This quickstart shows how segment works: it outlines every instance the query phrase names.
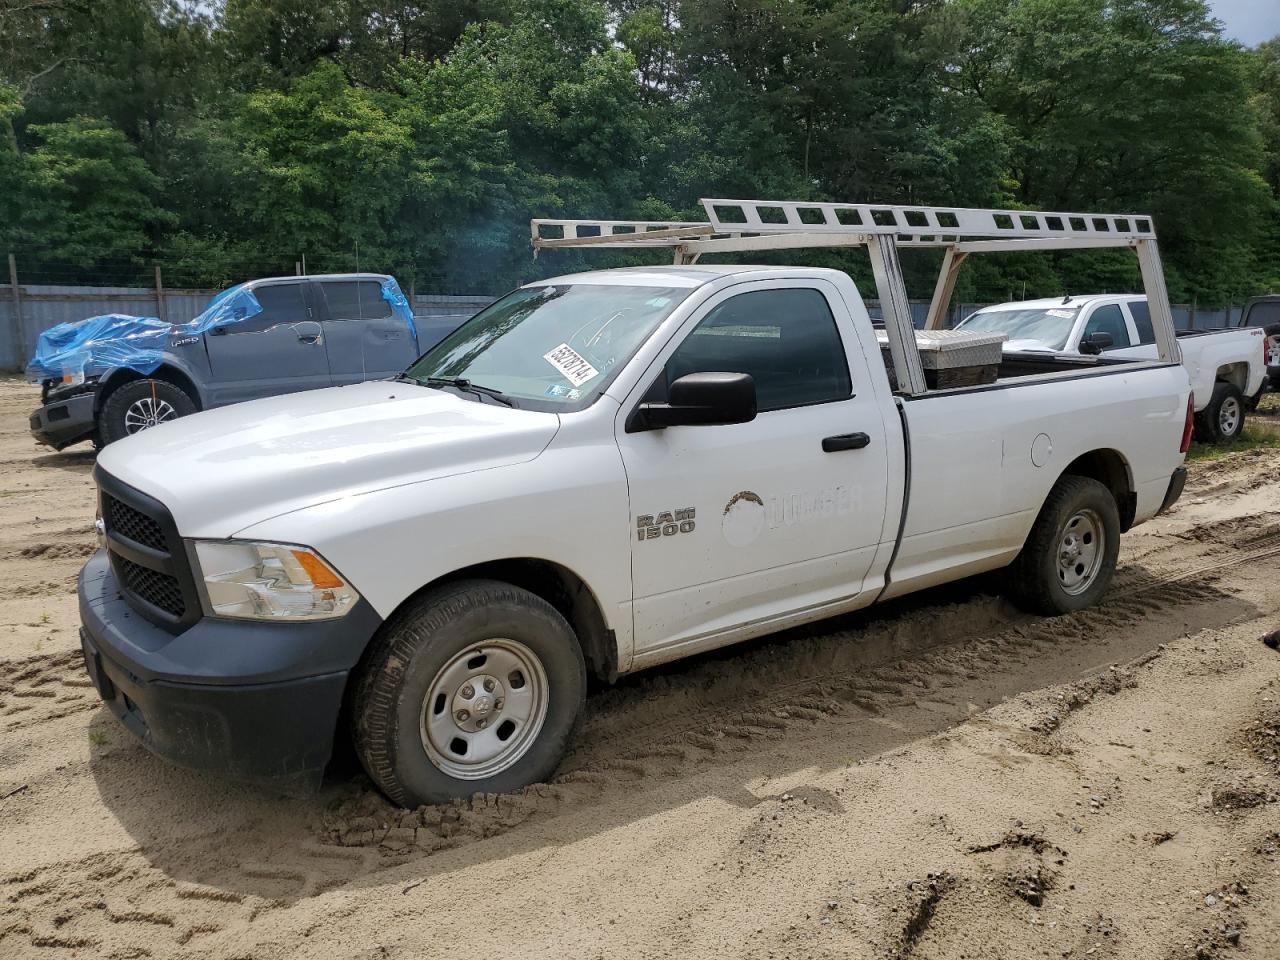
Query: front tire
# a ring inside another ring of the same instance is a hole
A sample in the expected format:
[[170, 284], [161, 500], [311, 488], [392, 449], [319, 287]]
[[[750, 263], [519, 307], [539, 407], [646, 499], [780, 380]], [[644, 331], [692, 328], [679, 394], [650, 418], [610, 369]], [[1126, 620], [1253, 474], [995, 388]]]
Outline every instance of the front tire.
[[1231, 441], [1239, 437], [1243, 431], [1246, 417], [1246, 408], [1243, 396], [1238, 388], [1232, 384], [1224, 382], [1217, 382], [1209, 403], [1197, 418], [1197, 437], [1204, 442], [1218, 443]]
[[1106, 486], [1090, 478], [1069, 475], [1061, 477], [1051, 491], [1022, 550], [1011, 566], [1011, 594], [1016, 603], [1030, 611], [1052, 616], [1074, 612], [1095, 605], [1108, 588], [1114, 575], [1119, 548], [1120, 526], [1118, 509], [1114, 496]]
[[129, 382], [113, 390], [104, 401], [99, 416], [99, 424], [94, 446], [99, 448], [162, 423], [197, 412], [196, 404], [183, 390], [163, 380], [144, 379]]
[[353, 738], [356, 751], [370, 777], [391, 800], [405, 807], [444, 802], [482, 792], [507, 792], [546, 779], [560, 763], [574, 734], [585, 701], [586, 671], [580, 646], [571, 627], [553, 607], [531, 592], [497, 581], [469, 580], [430, 589], [387, 623], [357, 682], [353, 702]]

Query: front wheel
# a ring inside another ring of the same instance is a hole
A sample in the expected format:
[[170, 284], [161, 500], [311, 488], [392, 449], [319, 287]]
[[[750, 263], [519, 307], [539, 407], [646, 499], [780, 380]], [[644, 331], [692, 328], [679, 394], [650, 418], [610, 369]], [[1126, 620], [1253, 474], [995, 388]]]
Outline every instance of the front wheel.
[[1244, 399], [1239, 389], [1232, 384], [1218, 381], [1215, 386], [1209, 403], [1197, 418], [1197, 435], [1202, 441], [1218, 443], [1234, 440], [1243, 432], [1246, 416], [1246, 409]]
[[129, 382], [112, 391], [102, 405], [95, 446], [100, 447], [171, 420], [196, 412], [197, 406], [186, 393], [175, 385], [162, 380], [144, 379]]
[[1077, 611], [1094, 605], [1106, 591], [1114, 574], [1118, 555], [1120, 528], [1118, 508], [1114, 496], [1106, 486], [1090, 478], [1069, 475], [1061, 477], [1051, 491], [1021, 552], [1011, 566], [1011, 594], [1017, 603], [1030, 611], [1050, 615], [1058, 615]]
[[429, 591], [388, 622], [358, 679], [353, 702], [353, 741], [366, 771], [387, 796], [404, 807], [443, 802], [481, 792], [507, 792], [548, 778], [567, 750], [585, 701], [586, 671], [580, 647], [571, 627], [553, 607], [531, 592], [497, 581], [462, 581]]

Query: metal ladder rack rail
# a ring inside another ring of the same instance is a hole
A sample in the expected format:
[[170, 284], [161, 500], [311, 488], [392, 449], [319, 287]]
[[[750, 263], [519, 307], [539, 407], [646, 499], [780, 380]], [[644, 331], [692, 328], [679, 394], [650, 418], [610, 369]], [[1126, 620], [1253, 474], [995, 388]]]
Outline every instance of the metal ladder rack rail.
[[1108, 214], [907, 205], [854, 204], [777, 200], [701, 199], [708, 221], [671, 221], [532, 219], [531, 239], [535, 254], [543, 248], [672, 248], [676, 264], [694, 264], [703, 253], [867, 246], [871, 260], [899, 385], [909, 396], [927, 392], [897, 251], [899, 247], [944, 249], [944, 256], [925, 328], [940, 329], [953, 293], [959, 267], [971, 253], [1128, 247], [1137, 254], [1151, 312], [1159, 359], [1169, 364], [1181, 361], [1151, 216], [1139, 214]]

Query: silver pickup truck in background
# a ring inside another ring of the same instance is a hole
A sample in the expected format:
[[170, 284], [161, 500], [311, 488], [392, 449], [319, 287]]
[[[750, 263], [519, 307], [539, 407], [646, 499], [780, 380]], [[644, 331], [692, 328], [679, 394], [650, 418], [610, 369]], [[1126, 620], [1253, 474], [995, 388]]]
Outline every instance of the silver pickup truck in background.
[[[1005, 352], [1047, 352], [1057, 354], [1098, 355], [1120, 359], [1156, 359], [1157, 350], [1150, 310], [1145, 296], [1112, 294], [1062, 297], [1000, 304], [983, 308], [963, 320], [956, 329], [1006, 334]], [[1222, 443], [1238, 437], [1244, 429], [1246, 410], [1254, 408], [1267, 382], [1268, 338], [1261, 327], [1176, 332], [1183, 363], [1190, 377], [1195, 400], [1197, 440]]]

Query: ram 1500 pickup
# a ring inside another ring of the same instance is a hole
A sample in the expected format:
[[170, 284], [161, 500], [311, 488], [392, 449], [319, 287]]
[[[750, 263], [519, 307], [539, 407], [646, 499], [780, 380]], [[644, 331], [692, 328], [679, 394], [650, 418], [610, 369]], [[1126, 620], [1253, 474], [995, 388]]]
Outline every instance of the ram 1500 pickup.
[[471, 319], [394, 379], [253, 401], [167, 423], [104, 449], [97, 464], [103, 548], [86, 563], [79, 586], [84, 657], [98, 691], [119, 719], [157, 753], [175, 762], [247, 778], [318, 782], [337, 735], [349, 732], [367, 772], [394, 802], [412, 804], [517, 788], [550, 775], [572, 739], [590, 674], [608, 681], [633, 671], [1000, 567], [1009, 593], [1028, 609], [1058, 616], [1098, 603], [1112, 579], [1121, 533], [1163, 511], [1180, 495], [1190, 424], [1188, 375], [1177, 362], [1022, 356], [997, 356], [994, 384], [929, 392], [902, 365], [894, 392], [865, 303], [850, 276], [825, 268], [685, 265], [607, 270], [541, 280], [516, 290]]
[[[1045, 351], [1127, 358], [1153, 359], [1157, 356], [1154, 329], [1145, 295], [1087, 295], [1000, 304], [983, 308], [963, 320], [956, 329], [1005, 333], [1005, 351]], [[1197, 439], [1212, 442], [1235, 440], [1244, 429], [1246, 410], [1255, 405], [1267, 383], [1267, 335], [1260, 326], [1231, 329], [1179, 331], [1177, 335], [1183, 364], [1188, 371], [1195, 399]]]

